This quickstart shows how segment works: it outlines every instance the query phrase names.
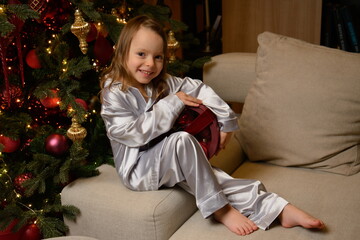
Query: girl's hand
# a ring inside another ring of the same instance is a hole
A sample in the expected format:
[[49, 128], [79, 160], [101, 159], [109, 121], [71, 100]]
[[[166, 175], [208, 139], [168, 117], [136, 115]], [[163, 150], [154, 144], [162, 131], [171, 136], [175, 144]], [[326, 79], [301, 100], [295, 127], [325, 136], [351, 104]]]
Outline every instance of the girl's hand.
[[203, 103], [202, 102], [201, 100], [186, 94], [185, 93], [180, 91], [181, 92], [177, 92], [176, 95], [185, 105], [190, 106], [198, 107], [198, 106]]
[[216, 154], [217, 155], [221, 150], [225, 149], [226, 146], [229, 142], [231, 138], [232, 134], [232, 132], [220, 132], [220, 141], [218, 150]]

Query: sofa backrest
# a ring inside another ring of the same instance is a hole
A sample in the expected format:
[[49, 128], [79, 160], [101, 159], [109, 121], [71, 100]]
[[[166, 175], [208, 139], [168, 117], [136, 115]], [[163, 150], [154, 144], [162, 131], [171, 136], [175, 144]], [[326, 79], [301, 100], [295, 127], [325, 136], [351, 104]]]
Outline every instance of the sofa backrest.
[[238, 52], [234, 53], [228, 53], [222, 54], [212, 57], [212, 61], [209, 62], [204, 65], [203, 76], [203, 81], [208, 85], [213, 88], [216, 93], [224, 100], [231, 103], [234, 102], [238, 102], [243, 103], [250, 87], [252, 83], [256, 78], [255, 69], [256, 57], [256, 53], [243, 53]]

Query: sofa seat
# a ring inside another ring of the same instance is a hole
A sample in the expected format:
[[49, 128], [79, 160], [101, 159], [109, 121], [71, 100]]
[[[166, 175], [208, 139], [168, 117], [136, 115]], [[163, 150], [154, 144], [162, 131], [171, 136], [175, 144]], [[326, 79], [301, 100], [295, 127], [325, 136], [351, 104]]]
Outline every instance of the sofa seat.
[[[284, 167], [263, 163], [254, 163], [246, 161], [231, 175], [237, 178], [257, 179], [263, 182], [269, 192], [275, 192], [290, 202], [316, 216], [321, 216], [321, 219], [326, 223], [326, 227], [325, 231], [308, 230], [300, 227], [295, 227], [291, 229], [285, 229], [278, 223], [273, 223], [267, 231], [259, 230], [252, 234], [245, 236], [247, 240], [257, 239], [296, 240], [323, 240], [358, 239], [359, 230], [353, 227], [360, 222], [360, 215], [357, 209], [360, 199], [360, 192], [357, 185], [360, 181], [360, 174], [349, 176], [328, 173], [311, 169]], [[174, 240], [195, 239], [218, 240], [220, 235], [222, 239], [233, 240], [240, 238], [232, 233], [223, 226], [212, 219], [203, 219], [198, 211], [169, 239]]]
[[66, 187], [62, 192], [62, 204], [76, 205], [82, 212], [77, 218], [75, 223], [65, 219], [65, 223], [70, 227], [69, 235], [89, 236], [103, 240], [128, 239], [167, 239], [197, 210], [193, 196], [178, 187], [156, 191], [140, 192], [132, 191], [123, 186], [118, 176], [114, 167], [109, 165], [103, 165], [99, 167], [100, 175], [95, 177], [83, 179], [79, 179]]
[[59, 237], [49, 238], [46, 240], [99, 240], [91, 237], [77, 236], [62, 236], [64, 237]]

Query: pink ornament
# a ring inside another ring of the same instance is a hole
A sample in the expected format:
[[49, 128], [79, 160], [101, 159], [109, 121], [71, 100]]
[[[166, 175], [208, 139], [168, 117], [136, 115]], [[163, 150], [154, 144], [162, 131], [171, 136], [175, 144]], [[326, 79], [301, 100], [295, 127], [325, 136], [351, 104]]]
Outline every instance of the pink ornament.
[[20, 144], [20, 139], [14, 140], [8, 137], [1, 135], [0, 136], [0, 144], [4, 145], [2, 152], [10, 153], [15, 151], [19, 148]]
[[36, 53], [35, 49], [33, 49], [29, 51], [26, 56], [26, 62], [30, 68], [37, 69], [41, 68], [41, 64], [39, 59]]
[[44, 106], [47, 108], [54, 108], [58, 106], [60, 101], [60, 98], [57, 97], [57, 91], [55, 90], [50, 90], [53, 92], [54, 96], [55, 97], [51, 97], [49, 96], [45, 98], [39, 100], [42, 104]]
[[51, 154], [56, 156], [60, 156], [64, 154], [68, 151], [69, 147], [69, 143], [67, 138], [64, 135], [58, 134], [55, 133], [48, 136], [45, 141], [45, 148], [47, 152]]

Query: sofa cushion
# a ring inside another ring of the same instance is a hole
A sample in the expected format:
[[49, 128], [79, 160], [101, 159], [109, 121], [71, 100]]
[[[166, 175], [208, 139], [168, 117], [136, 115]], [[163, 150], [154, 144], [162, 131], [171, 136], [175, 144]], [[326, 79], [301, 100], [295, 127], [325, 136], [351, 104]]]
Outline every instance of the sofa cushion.
[[99, 240], [91, 237], [77, 236], [64, 236], [62, 237], [57, 237], [51, 238], [47, 238], [47, 240]]
[[[355, 210], [360, 208], [360, 193], [354, 185], [354, 183], [360, 183], [360, 173], [350, 176], [346, 176], [338, 174], [333, 174], [315, 170], [296, 167], [285, 167], [264, 163], [256, 163], [247, 161], [240, 166], [232, 175], [234, 177], [248, 179], [257, 179], [263, 182], [266, 188], [270, 192], [275, 192], [298, 207], [323, 220], [326, 225], [326, 230], [322, 231], [310, 230], [299, 227], [295, 227], [290, 229], [284, 229], [279, 223], [275, 222], [271, 225], [268, 231], [259, 230], [247, 236], [245, 240], [260, 239], [266, 239], [287, 240], [291, 239], [304, 240], [312, 239], [317, 240], [359, 239], [359, 231], [356, 223], [360, 222], [360, 214]], [[231, 232], [223, 225], [211, 219], [203, 219], [198, 211], [169, 239], [174, 240], [191, 239], [204, 240], [213, 240], [224, 239], [231, 240], [242, 239], [235, 234]]]
[[100, 175], [92, 178], [78, 179], [64, 188], [61, 194], [62, 205], [74, 205], [80, 209], [81, 213], [77, 218], [76, 222], [65, 220], [70, 229], [69, 235], [78, 235], [94, 237], [102, 240], [129, 239], [164, 240], [168, 238], [197, 210], [193, 196], [179, 188], [163, 189], [158, 191], [138, 192], [132, 191], [124, 187], [119, 178], [114, 167], [107, 165], [102, 165], [99, 169]]
[[268, 161], [274, 164], [285, 166], [300, 166], [349, 175], [359, 172], [360, 166], [360, 55], [307, 43], [303, 41], [271, 33], [266, 32], [258, 36], [259, 46], [256, 67], [257, 77], [247, 96], [240, 122], [240, 135], [241, 143], [249, 159], [253, 161]]

